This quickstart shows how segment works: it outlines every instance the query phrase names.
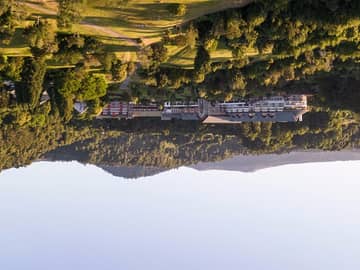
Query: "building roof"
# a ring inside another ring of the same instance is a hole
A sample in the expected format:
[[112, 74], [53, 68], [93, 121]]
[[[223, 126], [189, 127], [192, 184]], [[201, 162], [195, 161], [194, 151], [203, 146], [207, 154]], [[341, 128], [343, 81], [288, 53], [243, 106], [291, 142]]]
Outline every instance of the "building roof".
[[277, 96], [266, 98], [251, 99], [244, 101], [237, 101], [218, 103], [213, 104], [200, 98], [197, 103], [193, 102], [191, 103], [177, 102], [173, 103], [167, 102], [164, 105], [164, 109], [160, 112], [158, 104], [147, 104], [149, 105], [136, 104], [120, 101], [113, 101], [103, 108], [101, 118], [115, 118], [120, 119], [124, 118], [128, 119], [146, 117], [161, 117], [162, 120], [180, 120], [201, 121], [204, 119], [203, 123], [229, 123], [233, 124], [247, 122], [293, 122], [302, 121], [302, 115], [307, 112], [307, 96], [303, 95], [295, 95], [291, 96]]
[[44, 91], [41, 96], [40, 101], [40, 105], [41, 105], [49, 101], [50, 99], [50, 97], [47, 91]]
[[88, 108], [86, 103], [84, 102], [76, 102], [74, 105], [74, 109], [80, 114], [82, 114], [86, 112]]
[[170, 120], [174, 119], [178, 120], [193, 121], [199, 121], [199, 117], [197, 113], [163, 113], [162, 116], [162, 120]]
[[228, 124], [248, 122], [293, 122], [302, 121], [302, 115], [308, 111], [302, 110], [297, 110], [295, 111], [288, 111], [269, 113], [237, 113], [222, 115], [212, 116], [208, 116], [202, 123], [209, 124]]
[[131, 116], [134, 117], [148, 117], [152, 118], [161, 117], [161, 114], [162, 112], [158, 110], [159, 111], [133, 111]]
[[3, 85], [9, 89], [10, 90], [14, 90], [15, 88], [15, 82], [14, 82], [10, 80], [5, 80], [4, 82], [3, 80]]

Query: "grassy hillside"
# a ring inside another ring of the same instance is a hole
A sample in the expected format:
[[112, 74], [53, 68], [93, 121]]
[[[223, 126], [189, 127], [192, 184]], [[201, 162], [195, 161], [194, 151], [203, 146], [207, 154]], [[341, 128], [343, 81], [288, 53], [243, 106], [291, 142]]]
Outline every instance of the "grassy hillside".
[[[243, 6], [253, 1], [249, 0], [236, 0], [232, 1], [212, 0], [180, 0], [175, 3], [186, 4], [186, 13], [182, 16], [175, 16], [169, 13], [168, 8], [175, 1], [171, 0], [139, 0], [117, 1], [105, 0], [107, 1], [93, 0], [87, 3], [81, 12], [83, 16], [82, 21], [78, 24], [73, 25], [69, 31], [87, 35], [95, 36], [108, 46], [108, 51], [115, 52], [118, 57], [129, 61], [137, 59], [136, 51], [138, 51], [140, 40], [145, 46], [160, 40], [165, 31], [183, 23], [206, 14], [233, 7]], [[54, 0], [25, 0], [18, 3], [17, 8], [22, 12], [28, 13], [29, 20], [34, 20], [39, 17], [47, 19], [55, 25], [56, 24], [57, 4]], [[0, 54], [15, 56], [27, 56], [31, 53], [24, 43], [19, 29], [19, 32], [8, 46], [0, 45]], [[172, 60], [169, 64], [178, 64], [185, 67], [190, 65], [194, 58], [194, 52], [188, 52], [185, 58], [189, 58], [187, 61], [182, 54], [177, 57], [178, 51], [175, 51]], [[220, 50], [217, 54], [223, 57], [228, 57], [230, 53]], [[19, 25], [21, 29], [25, 25]]]

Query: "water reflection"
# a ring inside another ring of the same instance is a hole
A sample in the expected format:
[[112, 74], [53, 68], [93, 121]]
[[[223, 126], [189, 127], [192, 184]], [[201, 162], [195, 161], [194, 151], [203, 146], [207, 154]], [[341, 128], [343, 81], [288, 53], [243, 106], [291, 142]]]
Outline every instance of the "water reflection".
[[0, 269], [210, 269], [360, 269], [358, 254], [360, 212], [360, 183], [357, 179], [360, 161], [316, 163], [281, 166], [250, 173], [215, 171], [197, 171], [187, 167], [136, 180], [117, 178], [94, 166], [84, 166], [77, 163], [55, 163], [41, 162], [22, 169], [5, 171], [0, 174], [0, 214], [2, 218], [0, 225]]

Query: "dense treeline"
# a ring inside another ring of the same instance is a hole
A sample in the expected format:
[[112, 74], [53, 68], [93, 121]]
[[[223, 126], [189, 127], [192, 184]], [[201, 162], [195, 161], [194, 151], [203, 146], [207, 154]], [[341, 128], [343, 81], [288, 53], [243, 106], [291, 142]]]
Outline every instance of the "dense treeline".
[[[149, 53], [150, 64], [144, 71], [145, 82], [150, 87], [160, 87], [165, 90], [181, 92], [183, 88], [190, 88], [195, 89], [197, 94], [211, 99], [230, 99], [247, 95], [257, 95], [284, 85], [290, 81], [298, 80], [323, 71], [329, 72], [346, 61], [353, 66], [357, 66], [360, 58], [360, 50], [359, 46], [360, 38], [360, 4], [358, 0], [340, 1], [324, 1], [320, 0], [306, 1], [270, 1], [262, 0], [241, 9], [232, 9], [209, 15], [189, 23], [181, 33], [167, 34], [161, 43], [154, 45]], [[197, 49], [193, 70], [189, 72], [183, 72], [178, 69], [163, 64], [167, 59], [167, 45], [172, 45], [193, 47], [195, 40]], [[216, 51], [219, 46], [225, 47], [232, 51], [233, 58], [225, 62], [217, 62], [210, 57], [212, 51]]]
[[107, 123], [105, 130], [123, 130], [122, 135], [108, 138], [97, 137], [59, 148], [45, 155], [46, 158], [57, 160], [78, 160], [85, 163], [90, 163], [105, 166], [142, 166], [162, 168], [170, 168], [187, 165], [191, 165], [201, 162], [208, 162], [221, 160], [240, 154], [259, 154], [288, 152], [301, 149], [318, 149], [332, 151], [339, 150], [349, 147], [360, 147], [360, 135], [359, 124], [353, 123], [354, 115], [348, 111], [323, 111], [315, 113], [307, 114], [304, 123], [292, 124], [250, 123], [234, 126], [230, 125], [220, 126], [204, 126], [195, 122], [186, 123], [182, 122], [170, 123], [146, 120], [139, 120], [122, 123], [115, 121]]
[[[90, 138], [94, 139], [103, 132], [103, 128], [94, 126], [88, 123], [87, 124], [83, 123], [81, 127], [74, 125], [65, 125], [59, 117], [51, 116], [44, 119], [43, 125], [36, 124], [32, 125], [26, 125], [12, 124], [2, 125], [0, 132], [0, 170], [13, 167], [24, 166], [42, 157], [45, 153], [55, 149], [61, 146], [70, 144], [76, 141], [86, 140], [86, 139]], [[109, 132], [106, 136], [113, 136], [113, 133], [118, 136], [120, 132]]]
[[2, 0], [0, 3], [0, 43], [7, 44], [9, 43], [15, 31], [16, 24], [16, 20], [15, 15], [13, 11], [13, 7], [12, 5], [14, 4], [12, 0]]
[[[24, 165], [61, 146], [65, 146], [54, 154], [60, 154], [78, 152], [80, 156], [69, 156], [87, 162], [110, 164], [137, 165], [170, 167], [220, 159], [241, 153], [255, 154], [288, 151], [296, 148], [334, 150], [359, 146], [360, 62], [360, 2], [353, 0], [259, 1], [244, 8], [227, 10], [199, 18], [164, 34], [163, 40], [143, 48], [140, 56], [142, 66], [124, 61], [106, 49], [106, 45], [94, 37], [71, 32], [71, 24], [80, 21], [78, 14], [84, 1], [59, 0], [60, 5], [56, 26], [40, 18], [34, 18], [22, 29], [17, 27], [23, 19], [12, 0], [2, 0], [0, 4], [0, 43], [7, 44], [19, 32], [30, 48], [31, 55], [24, 57], [0, 56], [0, 168]], [[271, 93], [312, 93], [312, 112], [306, 115], [304, 122], [295, 124], [244, 123], [238, 126], [201, 126], [196, 123], [168, 123], [148, 121], [113, 122], [90, 122], [92, 118], [99, 113], [110, 93], [116, 93], [116, 98], [137, 102], [162, 102], [169, 99], [194, 99], [201, 97], [213, 100], [228, 100], [246, 96], [259, 96]], [[176, 46], [195, 51], [193, 67], [189, 69], [167, 65], [170, 46]], [[212, 60], [212, 55], [219, 47], [229, 49], [233, 56], [225, 61]], [[119, 90], [119, 84], [137, 70], [141, 78], [129, 85], [128, 90]], [[169, 5], [169, 11], [177, 17], [186, 11], [186, 5]], [[78, 114], [74, 109], [74, 102], [86, 102], [88, 108], [84, 114]]]
[[[350, 147], [360, 147], [360, 136], [359, 115], [349, 110], [336, 110], [336, 103], [327, 108], [328, 102], [322, 105], [323, 100], [317, 100], [317, 109], [305, 115], [304, 122], [298, 123], [245, 123], [240, 125], [216, 126], [205, 126], [195, 122], [165, 122], [157, 120], [111, 121], [97, 121], [93, 122], [81, 121], [71, 122], [65, 125], [59, 114], [50, 114], [51, 104], [47, 103], [30, 114], [20, 110], [9, 113], [3, 120], [0, 139], [1, 145], [0, 165], [1, 169], [27, 164], [34, 160], [44, 157], [52, 159], [76, 159], [80, 161], [103, 165], [149, 166], [169, 168], [197, 163], [201, 161], [211, 161], [220, 160], [238, 154], [257, 154], [287, 152], [297, 149], [318, 149], [335, 151]], [[353, 78], [344, 79], [331, 77], [324, 77], [316, 87], [320, 93], [328, 89], [330, 81], [343, 84], [340, 89], [347, 89], [352, 85], [359, 85], [359, 81]], [[333, 82], [331, 90], [336, 94], [337, 84]], [[307, 86], [312, 87], [310, 83], [304, 82]], [[349, 108], [353, 107], [350, 101]]]
[[[117, 97], [136, 102], [160, 102], [170, 99], [195, 99], [199, 97], [215, 100], [228, 100], [251, 96], [265, 95], [271, 92], [277, 93], [289, 89], [287, 84], [323, 72], [340, 72], [345, 65], [353, 70], [358, 69], [360, 35], [359, 2], [354, 0], [344, 1], [268, 1], [262, 0], [240, 9], [232, 9], [208, 15], [190, 22], [173, 32], [166, 32], [162, 42], [152, 44], [144, 49], [145, 59], [139, 73], [144, 79], [125, 84], [128, 90], [119, 91], [119, 84], [137, 69], [137, 65], [124, 62], [106, 49], [106, 45], [93, 37], [67, 31], [58, 32], [55, 26], [39, 17], [23, 29], [23, 37], [29, 45], [33, 58], [13, 57], [0, 57], [0, 81], [10, 80], [15, 82], [17, 103], [34, 110], [39, 104], [39, 100], [44, 89], [53, 99], [51, 112], [60, 113], [66, 123], [76, 116], [72, 108], [75, 101], [87, 101], [91, 108], [85, 118], [95, 116], [103, 105], [102, 98], [108, 93], [115, 93]], [[164, 64], [168, 59], [168, 45], [186, 47], [196, 51], [193, 69], [174, 68]], [[73, 1], [59, 0], [58, 26], [65, 28], [76, 21], [77, 14], [86, 3], [81, 0]], [[9, 0], [2, 3], [0, 11], [6, 22], [16, 26], [16, 21], [21, 19], [14, 10], [14, 2]], [[211, 58], [211, 52], [223, 46], [232, 51], [233, 57], [224, 62], [218, 62]], [[175, 12], [185, 8], [180, 5], [168, 6]], [[3, 104], [11, 102], [8, 93], [3, 93], [4, 99]], [[108, 88], [107, 83], [110, 79], [114, 83]], [[5, 23], [4, 29], [13, 29]], [[302, 92], [309, 93], [306, 88]]]
[[[40, 111], [44, 112], [42, 99], [44, 95], [51, 97], [51, 107], [48, 111], [50, 115], [60, 115], [65, 123], [76, 116], [73, 107], [75, 101], [88, 102], [89, 111], [82, 117], [86, 118], [98, 114], [103, 104], [101, 100], [107, 93], [108, 83], [107, 74], [113, 74], [114, 80], [123, 80], [129, 70], [130, 64], [121, 62], [112, 54], [104, 51], [104, 45], [95, 38], [76, 34], [55, 34], [53, 25], [44, 20], [37, 20], [23, 29], [23, 36], [29, 45], [32, 55], [24, 57], [0, 56], [0, 125], [5, 118], [7, 124], [12, 120], [17, 123], [17, 117], [9, 117], [9, 115], [28, 115], [20, 121], [23, 125], [31, 123], [33, 115]], [[89, 63], [97, 63], [97, 72], [90, 71], [90, 67], [95, 68]], [[42, 118], [49, 117], [45, 113]], [[60, 64], [65, 67], [57, 68]]]
[[[23, 56], [12, 56], [0, 55], [0, 124], [10, 124], [33, 125], [40, 114], [42, 119], [59, 116], [65, 123], [78, 116], [73, 108], [75, 102], [87, 102], [88, 109], [82, 117], [86, 119], [98, 114], [103, 104], [102, 98], [106, 95], [109, 80], [120, 82], [126, 79], [128, 73], [134, 72], [134, 64], [122, 62], [115, 54], [105, 50], [105, 45], [95, 37], [82, 35], [71, 32], [71, 25], [81, 20], [80, 11], [86, 1], [79, 0], [75, 1], [59, 0], [59, 6], [57, 20], [57, 24], [39, 17], [34, 17], [26, 13], [17, 0], [3, 0], [0, 4], [0, 45], [8, 45], [14, 39], [21, 39], [30, 49], [31, 55]], [[47, 97], [50, 97], [50, 107], [45, 103], [49, 101]]]

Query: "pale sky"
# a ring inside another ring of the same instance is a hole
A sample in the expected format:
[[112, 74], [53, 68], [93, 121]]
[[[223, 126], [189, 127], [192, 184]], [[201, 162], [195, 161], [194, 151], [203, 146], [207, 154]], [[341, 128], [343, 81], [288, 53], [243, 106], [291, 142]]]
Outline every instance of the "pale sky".
[[9, 270], [72, 270], [93, 269], [110, 270], [114, 269], [129, 270], [199, 270], [203, 269], [226, 270], [240, 269], [253, 270], [344, 270], [360, 270], [360, 181], [359, 175], [360, 161], [351, 161], [282, 166], [251, 173], [214, 171], [200, 172], [185, 168], [171, 171], [152, 177], [135, 180], [116, 178], [93, 166], [84, 166], [77, 163], [59, 163], [39, 162], [25, 168], [10, 170], [0, 173], [0, 269]]

